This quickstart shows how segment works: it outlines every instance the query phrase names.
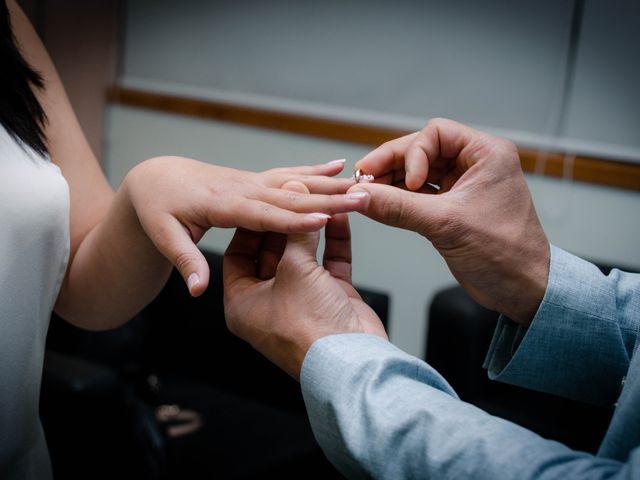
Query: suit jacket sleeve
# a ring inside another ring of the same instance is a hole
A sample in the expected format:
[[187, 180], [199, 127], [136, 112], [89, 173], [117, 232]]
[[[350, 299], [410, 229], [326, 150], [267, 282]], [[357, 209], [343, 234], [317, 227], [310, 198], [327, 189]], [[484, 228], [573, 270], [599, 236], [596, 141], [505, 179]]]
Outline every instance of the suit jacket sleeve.
[[626, 463], [574, 451], [559, 443], [541, 438], [536, 434], [512, 423], [490, 415], [471, 405], [460, 401], [445, 380], [426, 363], [399, 350], [383, 339], [366, 334], [345, 334], [325, 337], [315, 342], [305, 358], [301, 375], [301, 385], [313, 431], [324, 452], [339, 470], [349, 478], [378, 478], [399, 479], [422, 478], [526, 479], [609, 478], [631, 478], [640, 467], [640, 448], [633, 452]]
[[552, 245], [549, 280], [545, 295], [530, 327], [525, 329], [501, 316], [485, 362], [490, 378], [497, 380], [586, 402], [605, 406], [614, 404], [620, 392], [622, 379], [626, 375], [631, 357], [637, 342], [640, 325], [640, 275], [627, 273], [614, 269], [607, 277], [595, 266]]

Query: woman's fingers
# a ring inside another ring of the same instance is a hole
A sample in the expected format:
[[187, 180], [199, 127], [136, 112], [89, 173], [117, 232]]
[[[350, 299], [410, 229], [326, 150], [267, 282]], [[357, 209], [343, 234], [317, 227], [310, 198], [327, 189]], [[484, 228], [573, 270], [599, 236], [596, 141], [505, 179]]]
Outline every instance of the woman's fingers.
[[183, 278], [192, 296], [196, 297], [202, 294], [208, 286], [210, 273], [208, 264], [205, 258], [193, 241], [187, 229], [174, 217], [166, 214], [154, 229], [152, 240], [156, 247], [176, 268]]
[[[281, 189], [267, 189], [260, 192], [259, 200], [263, 201], [282, 208], [300, 213], [322, 212], [330, 214], [362, 210], [366, 208], [368, 197], [367, 193], [331, 195], [305, 193], [299, 190], [295, 191], [288, 190], [286, 186], [294, 182], [289, 182]], [[294, 181], [298, 184], [304, 187], [308, 193], [307, 187], [302, 182]]]
[[226, 205], [227, 210], [226, 221], [218, 225], [224, 227], [239, 227], [249, 230], [263, 232], [292, 233], [302, 233], [320, 230], [331, 216], [322, 212], [298, 213], [282, 208], [267, 202], [242, 198], [229, 200]]
[[290, 172], [284, 173], [273, 173], [273, 171], [263, 173], [266, 175], [266, 183], [269, 187], [276, 188], [280, 188], [286, 183], [292, 181], [298, 181], [304, 183], [310, 192], [329, 195], [334, 194], [341, 194], [346, 192], [356, 182], [351, 178], [336, 178], [322, 175], [304, 174], [295, 174]]
[[341, 194], [346, 192], [356, 182], [351, 178], [335, 178], [320, 176], [302, 175], [304, 176], [294, 177], [289, 176], [283, 183], [287, 181], [297, 180], [305, 184], [312, 193], [332, 195], [330, 194]]
[[281, 175], [314, 175], [333, 176], [339, 173], [343, 170], [346, 160], [344, 159], [337, 159], [326, 163], [310, 166], [283, 167], [271, 169], [263, 173]]

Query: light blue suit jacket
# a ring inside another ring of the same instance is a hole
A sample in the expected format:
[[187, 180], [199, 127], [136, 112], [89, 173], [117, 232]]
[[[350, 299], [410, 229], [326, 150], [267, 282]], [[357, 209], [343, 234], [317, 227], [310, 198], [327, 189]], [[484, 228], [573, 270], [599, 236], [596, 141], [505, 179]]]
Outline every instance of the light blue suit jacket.
[[426, 363], [401, 351], [380, 338], [363, 334], [345, 334], [326, 337], [315, 342], [305, 358], [301, 375], [301, 385], [314, 433], [329, 459], [348, 477], [399, 479], [411, 478], [536, 479], [610, 478], [640, 479], [640, 354], [634, 356], [640, 332], [640, 276], [616, 271], [605, 277], [595, 266], [552, 246], [549, 284], [541, 305], [529, 329], [519, 328], [507, 319], [501, 317], [485, 364], [491, 378], [600, 405], [618, 405], [597, 456], [575, 451], [461, 401], [443, 378]]

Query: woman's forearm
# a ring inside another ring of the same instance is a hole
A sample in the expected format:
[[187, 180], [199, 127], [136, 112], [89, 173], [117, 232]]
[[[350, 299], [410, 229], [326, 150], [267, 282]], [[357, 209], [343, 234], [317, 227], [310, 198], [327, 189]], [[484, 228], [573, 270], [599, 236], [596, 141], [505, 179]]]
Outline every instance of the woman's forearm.
[[141, 226], [130, 198], [128, 183], [126, 179], [116, 194], [107, 214], [85, 237], [69, 261], [68, 270], [56, 304], [56, 312], [68, 321], [78, 326], [89, 329], [105, 329], [117, 327], [131, 318], [157, 295], [165, 283], [171, 271], [171, 264], [155, 247]]

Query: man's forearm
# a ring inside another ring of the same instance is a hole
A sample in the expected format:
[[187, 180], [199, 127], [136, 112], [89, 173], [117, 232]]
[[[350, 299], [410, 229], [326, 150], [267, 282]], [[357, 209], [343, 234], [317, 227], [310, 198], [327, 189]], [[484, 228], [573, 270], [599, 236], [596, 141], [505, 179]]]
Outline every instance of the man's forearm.
[[603, 478], [623, 478], [632, 465], [573, 451], [557, 442], [546, 440], [519, 426], [488, 414], [473, 406], [459, 400], [443, 378], [425, 363], [400, 351], [383, 340], [364, 335], [348, 334], [322, 338], [311, 347], [303, 366], [301, 383], [312, 426], [317, 439], [330, 460], [349, 478], [471, 478], [478, 479]]
[[494, 379], [590, 403], [606, 406], [612, 405], [619, 395], [622, 378], [626, 375], [640, 324], [640, 275], [614, 271], [608, 276], [603, 275], [595, 266], [556, 247], [552, 247], [551, 266], [547, 291], [534, 320], [527, 331], [502, 318], [500, 322], [485, 363], [490, 375]]

